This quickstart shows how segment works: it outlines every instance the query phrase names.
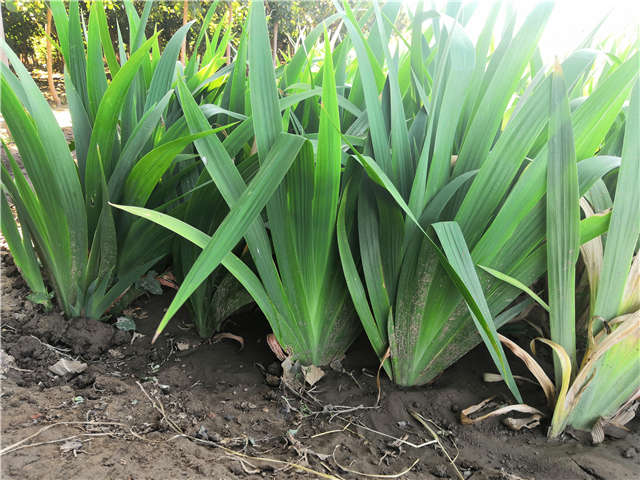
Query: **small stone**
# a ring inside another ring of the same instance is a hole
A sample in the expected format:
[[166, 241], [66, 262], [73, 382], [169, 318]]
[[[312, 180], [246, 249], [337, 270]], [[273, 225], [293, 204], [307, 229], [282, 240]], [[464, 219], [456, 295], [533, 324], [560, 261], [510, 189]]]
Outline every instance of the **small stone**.
[[635, 458], [637, 452], [636, 448], [632, 447], [629, 447], [622, 452], [622, 456], [625, 458], [630, 459]]
[[208, 441], [209, 439], [208, 431], [204, 425], [201, 425], [199, 430], [198, 431], [195, 435], [195, 437], [200, 439]]
[[250, 402], [246, 401], [242, 401], [239, 405], [238, 408], [241, 410], [246, 411], [251, 410], [256, 408], [258, 407], [254, 404]]

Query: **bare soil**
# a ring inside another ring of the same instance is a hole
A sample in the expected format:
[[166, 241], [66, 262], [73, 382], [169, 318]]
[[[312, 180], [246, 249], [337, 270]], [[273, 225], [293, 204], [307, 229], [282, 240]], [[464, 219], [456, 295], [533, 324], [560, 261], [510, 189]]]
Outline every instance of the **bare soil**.
[[[244, 338], [243, 350], [235, 341], [202, 342], [190, 327], [187, 314], [180, 314], [153, 346], [150, 338], [173, 293], [138, 300], [126, 313], [136, 321], [136, 335], [116, 329], [113, 325], [85, 319], [65, 320], [58, 312], [44, 313], [25, 298], [27, 291], [6, 249], [0, 252], [2, 264], [2, 313], [1, 469], [2, 479], [194, 479], [329, 478], [358, 479], [379, 474], [407, 479], [460, 478], [443, 450], [453, 459], [463, 479], [524, 479], [634, 479], [640, 476], [640, 420], [630, 422], [630, 432], [623, 438], [607, 438], [604, 444], [592, 447], [588, 436], [574, 431], [556, 442], [546, 441], [547, 418], [534, 430], [511, 431], [497, 418], [469, 426], [459, 423], [459, 410], [494, 395], [505, 404], [509, 397], [503, 385], [482, 383], [482, 373], [493, 370], [489, 355], [479, 346], [429, 386], [401, 390], [383, 377], [380, 404], [375, 407], [377, 360], [363, 337], [348, 352], [341, 368], [329, 369], [313, 389], [295, 393], [280, 382], [281, 369], [265, 342], [268, 326], [257, 310], [230, 321], [224, 329]], [[48, 367], [65, 358], [80, 360], [88, 365], [82, 373], [57, 376]], [[534, 385], [522, 386], [524, 398], [542, 409], [544, 398]], [[430, 432], [410, 415], [411, 409], [425, 418], [443, 447], [438, 446]]]

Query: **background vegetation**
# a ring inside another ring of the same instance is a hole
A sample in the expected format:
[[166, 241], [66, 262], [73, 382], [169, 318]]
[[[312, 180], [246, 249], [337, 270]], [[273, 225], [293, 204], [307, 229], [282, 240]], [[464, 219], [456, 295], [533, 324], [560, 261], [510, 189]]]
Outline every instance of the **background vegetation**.
[[[20, 58], [23, 64], [33, 67], [46, 68], [46, 42], [45, 27], [47, 20], [47, 6], [44, 0], [8, 0], [2, 4], [2, 18], [6, 40], [9, 45]], [[330, 0], [296, 0], [294, 1], [270, 1], [265, 3], [271, 42], [277, 33], [278, 50], [290, 56], [298, 39], [334, 11]], [[206, 13], [214, 0], [185, 1], [179, 0], [156, 0], [146, 27], [146, 36], [151, 36], [156, 28], [161, 32], [159, 38], [161, 47], [165, 46], [175, 31], [183, 25], [183, 17], [185, 4], [187, 9], [187, 21], [196, 20], [187, 37], [187, 51], [192, 49]], [[209, 35], [213, 34], [216, 25], [223, 21], [232, 24], [232, 44], [236, 46], [248, 13], [249, 4], [248, 0], [220, 1], [207, 31]], [[128, 39], [129, 29], [124, 4], [116, 0], [107, 0], [104, 2], [108, 25], [119, 25], [123, 38]], [[61, 56], [57, 50], [54, 54], [54, 70], [61, 73], [63, 65]], [[134, 0], [134, 4], [139, 15], [144, 7], [144, 0]], [[89, 9], [89, 0], [82, 0], [80, 9], [86, 14]], [[113, 43], [117, 46], [117, 33], [115, 27], [111, 32]], [[54, 28], [52, 37], [56, 42], [58, 38]]]

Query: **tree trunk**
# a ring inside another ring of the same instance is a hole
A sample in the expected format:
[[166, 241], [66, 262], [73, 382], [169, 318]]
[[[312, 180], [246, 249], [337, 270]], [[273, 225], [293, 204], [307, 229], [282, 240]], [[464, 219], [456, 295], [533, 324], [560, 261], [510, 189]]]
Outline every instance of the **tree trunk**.
[[[183, 3], [183, 21], [182, 26], [186, 25], [188, 17], [188, 0], [184, 0]], [[186, 65], [186, 36], [185, 39], [182, 44], [181, 53], [181, 59], [182, 63]]]
[[52, 47], [50, 39], [51, 38], [52, 16], [52, 11], [48, 8], [47, 14], [46, 35], [47, 33], [46, 48], [46, 59], [48, 82], [49, 90], [52, 98], [57, 106], [60, 106], [60, 102], [61, 103], [56, 91], [53, 79], [53, 72]]
[[277, 65], [278, 53], [277, 54], [278, 44], [278, 36], [279, 22], [276, 22], [274, 26], [273, 35], [273, 44], [272, 48], [273, 52], [273, 60], [274, 66]]

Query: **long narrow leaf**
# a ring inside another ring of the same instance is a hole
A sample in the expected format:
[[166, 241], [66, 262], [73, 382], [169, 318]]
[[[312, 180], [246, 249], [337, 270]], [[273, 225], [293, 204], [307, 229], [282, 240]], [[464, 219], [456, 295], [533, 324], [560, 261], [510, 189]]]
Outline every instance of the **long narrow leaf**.
[[[573, 135], [567, 93], [560, 66], [556, 65], [552, 74], [551, 103], [551, 116], [549, 128], [549, 154], [548, 158], [546, 215], [547, 219], [547, 254], [550, 318], [551, 339], [562, 347], [571, 360], [572, 368], [577, 368], [575, 322], [575, 266], [579, 252], [579, 187]], [[558, 389], [562, 373], [560, 359], [554, 355], [555, 375]]]
[[154, 339], [163, 331], [169, 321], [195, 290], [217, 266], [242, 237], [258, 216], [266, 203], [280, 183], [296, 157], [304, 141], [302, 138], [287, 134], [282, 134], [277, 140], [260, 170], [234, 205], [225, 219], [218, 228], [186, 277], [174, 299], [162, 319], [156, 331]]
[[476, 308], [472, 309], [469, 304], [469, 310], [474, 322], [505, 382], [518, 402], [522, 404], [522, 398], [515, 382], [501, 344], [499, 340], [497, 331], [471, 257], [459, 227], [456, 222], [440, 222], [432, 225], [437, 234], [448, 261], [462, 282], [462, 286], [467, 290], [467, 294], [474, 300]]

